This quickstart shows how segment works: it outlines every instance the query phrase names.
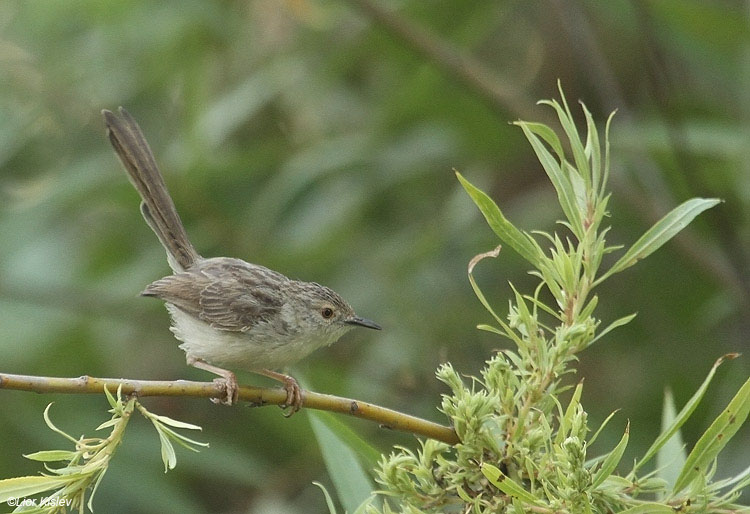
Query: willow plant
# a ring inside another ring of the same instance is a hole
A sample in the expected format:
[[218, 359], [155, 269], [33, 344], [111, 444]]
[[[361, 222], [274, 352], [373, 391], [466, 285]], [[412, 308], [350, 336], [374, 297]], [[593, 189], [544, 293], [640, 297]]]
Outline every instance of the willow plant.
[[[612, 418], [612, 414], [594, 431], [589, 426], [587, 413], [581, 402], [583, 383], [574, 384], [571, 374], [577, 355], [611, 331], [633, 319], [634, 315], [625, 316], [603, 327], [595, 312], [599, 299], [595, 292], [597, 286], [651, 254], [691, 222], [700, 213], [716, 205], [720, 200], [695, 198], [681, 204], [656, 223], [606, 270], [601, 270], [604, 255], [622, 249], [606, 244], [609, 193], [606, 185], [610, 168], [609, 130], [612, 116], [606, 122], [603, 144], [591, 114], [582, 104], [587, 129], [584, 142], [574, 123], [570, 109], [561, 90], [561, 101], [541, 101], [555, 110], [573, 156], [570, 160], [558, 135], [546, 125], [520, 121], [515, 123], [525, 134], [557, 194], [564, 218], [560, 223], [563, 233], [525, 232], [510, 222], [492, 199], [457, 172], [458, 179], [502, 243], [526, 260], [540, 284], [528, 295], [513, 288], [507, 316], [501, 316], [483, 294], [472, 275], [473, 267], [485, 257], [497, 257], [501, 248], [477, 256], [469, 265], [468, 277], [476, 295], [494, 321], [478, 327], [510, 342], [513, 346], [490, 357], [480, 375], [467, 383], [450, 363], [439, 367], [436, 377], [451, 389], [442, 399], [441, 411], [450, 418], [461, 442], [453, 446], [433, 440], [421, 440], [418, 452], [403, 448], [382, 459], [376, 472], [385, 499], [382, 507], [362, 506], [367, 512], [398, 513], [656, 513], [694, 512], [709, 513], [750, 512], [736, 503], [742, 489], [750, 483], [750, 468], [736, 477], [713, 481], [717, 456], [746, 419], [750, 410], [750, 379], [687, 454], [681, 445], [668, 444], [697, 406], [723, 357], [715, 363], [701, 387], [678, 414], [666, 416], [662, 433], [628, 472], [621, 460], [629, 440], [629, 423], [621, 427], [622, 435], [615, 447], [602, 455], [591, 455], [589, 448]], [[677, 462], [681, 470], [673, 480], [661, 468], [643, 471], [656, 456], [659, 463]], [[562, 392], [572, 389], [570, 400], [562, 404]]]
[[[104, 390], [112, 417], [97, 427], [96, 431], [111, 428], [110, 434], [106, 437], [74, 437], [55, 426], [48, 415], [52, 404], [45, 409], [44, 420], [50, 429], [72, 443], [74, 450], [45, 450], [26, 455], [28, 459], [44, 463], [46, 474], [0, 480], [0, 502], [15, 507], [14, 512], [29, 514], [60, 514], [71, 512], [93, 511], [92, 503], [98, 487], [105, 475], [110, 463], [122, 441], [125, 431], [134, 411], [138, 412], [152, 423], [159, 437], [165, 472], [176, 467], [176, 455], [174, 443], [193, 451], [209, 444], [193, 440], [174, 429], [200, 430], [200, 427], [150, 412], [133, 396], [124, 399], [119, 387], [115, 397], [105, 387]], [[47, 494], [39, 498], [40, 493]]]

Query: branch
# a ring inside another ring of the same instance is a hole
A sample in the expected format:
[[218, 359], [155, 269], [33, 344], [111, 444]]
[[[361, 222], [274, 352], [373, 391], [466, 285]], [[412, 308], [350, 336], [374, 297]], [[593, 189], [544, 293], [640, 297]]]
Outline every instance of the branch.
[[[181, 380], [171, 381], [159, 381], [85, 377], [72, 378], [46, 377], [0, 373], [0, 389], [10, 389], [43, 393], [102, 394], [105, 386], [112, 392], [121, 386], [124, 394], [135, 394], [140, 397], [157, 396], [211, 398], [223, 398], [225, 393], [221, 385], [214, 382], [201, 382]], [[384, 428], [408, 432], [454, 445], [460, 442], [455, 432], [452, 428], [366, 402], [335, 396], [302, 390], [303, 407], [341, 413], [377, 422]], [[254, 406], [283, 405], [286, 400], [286, 391], [281, 388], [269, 388], [241, 386], [239, 390], [239, 400], [246, 401]]]

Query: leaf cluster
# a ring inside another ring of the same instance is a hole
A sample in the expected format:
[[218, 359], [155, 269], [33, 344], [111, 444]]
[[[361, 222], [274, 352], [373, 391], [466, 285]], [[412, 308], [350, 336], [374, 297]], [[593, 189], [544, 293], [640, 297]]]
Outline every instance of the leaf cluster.
[[[85, 512], [86, 508], [93, 512], [92, 504], [96, 492], [122, 439], [133, 412], [137, 410], [152, 422], [159, 435], [162, 458], [166, 471], [176, 466], [175, 443], [193, 451], [198, 451], [197, 447], [208, 447], [207, 443], [198, 442], [175, 431], [174, 428], [180, 429], [201, 430], [198, 426], [179, 421], [149, 412], [135, 397], [123, 399], [119, 388], [115, 398], [105, 387], [104, 391], [110, 406], [111, 419], [98, 426], [96, 430], [113, 428], [106, 438], [86, 437], [75, 438], [54, 425], [49, 417], [50, 403], [44, 411], [44, 420], [49, 428], [74, 444], [74, 450], [43, 450], [24, 456], [28, 459], [44, 463], [46, 473], [39, 476], [27, 476], [0, 480], [0, 502], [18, 506], [13, 512], [40, 514], [54, 514], [72, 511]], [[63, 462], [63, 466], [54, 468], [48, 463]], [[36, 496], [50, 491], [54, 491], [41, 498]]]
[[[566, 380], [578, 353], [635, 316], [625, 316], [602, 328], [594, 313], [599, 300], [594, 287], [657, 250], [702, 212], [716, 205], [720, 200], [695, 198], [678, 206], [649, 229], [606, 270], [600, 271], [605, 255], [620, 248], [606, 245], [607, 184], [610, 168], [609, 130], [612, 117], [608, 118], [602, 143], [590, 112], [582, 105], [587, 127], [585, 139], [579, 134], [561, 88], [561, 101], [542, 101], [555, 110], [573, 157], [569, 159], [557, 134], [546, 125], [517, 121], [555, 189], [563, 214], [564, 234], [522, 231], [507, 219], [493, 200], [457, 172], [458, 178], [500, 240], [528, 261], [540, 282], [532, 294], [522, 294], [513, 287], [507, 315], [501, 317], [482, 292], [471, 273], [483, 258], [499, 256], [500, 248], [477, 256], [469, 265], [469, 282], [495, 323], [477, 327], [511, 341], [514, 348], [502, 350], [487, 361], [479, 376], [466, 381], [449, 363], [438, 368], [437, 378], [449, 387], [440, 408], [450, 419], [462, 443], [452, 447], [432, 440], [422, 441], [418, 452], [402, 448], [381, 460], [377, 473], [387, 499], [381, 510], [372, 506], [371, 512], [429, 513], [446, 512], [499, 513], [738, 512], [743, 508], [735, 503], [742, 489], [750, 483], [750, 469], [731, 479], [713, 481], [717, 455], [750, 413], [750, 379], [686, 457], [683, 448], [668, 445], [698, 404], [722, 359], [718, 359], [701, 387], [677, 416], [665, 417], [663, 432], [627, 474], [616, 474], [630, 436], [628, 422], [618, 443], [608, 451], [592, 456], [589, 448], [614, 415], [610, 415], [594, 432], [589, 426], [587, 413], [581, 401], [583, 385], [578, 383], [565, 407], [560, 396], [572, 387]], [[682, 470], [672, 482], [658, 469], [644, 473], [641, 468], [657, 455], [660, 462], [679, 460]]]

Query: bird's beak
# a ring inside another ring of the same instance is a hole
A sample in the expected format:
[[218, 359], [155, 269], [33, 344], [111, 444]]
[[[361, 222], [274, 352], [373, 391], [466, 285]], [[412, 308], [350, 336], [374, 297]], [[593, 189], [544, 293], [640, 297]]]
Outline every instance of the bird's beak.
[[381, 326], [374, 322], [370, 320], [356, 316], [352, 316], [344, 321], [345, 324], [354, 325], [377, 330], [381, 330]]

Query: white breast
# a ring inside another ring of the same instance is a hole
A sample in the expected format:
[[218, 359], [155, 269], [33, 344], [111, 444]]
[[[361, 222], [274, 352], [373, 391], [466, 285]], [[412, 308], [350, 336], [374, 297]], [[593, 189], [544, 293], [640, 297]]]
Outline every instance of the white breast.
[[311, 340], [310, 336], [288, 333], [283, 337], [269, 337], [274, 331], [256, 327], [246, 332], [219, 330], [167, 303], [166, 306], [172, 318], [173, 323], [171, 330], [177, 339], [183, 342], [180, 347], [187, 355], [223, 368], [239, 370], [256, 371], [263, 369], [279, 369], [292, 364], [305, 357], [321, 346], [332, 343], [343, 334], [325, 334], [329, 337], [316, 337]]

